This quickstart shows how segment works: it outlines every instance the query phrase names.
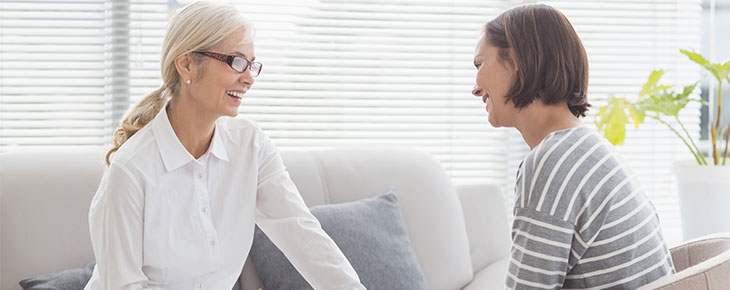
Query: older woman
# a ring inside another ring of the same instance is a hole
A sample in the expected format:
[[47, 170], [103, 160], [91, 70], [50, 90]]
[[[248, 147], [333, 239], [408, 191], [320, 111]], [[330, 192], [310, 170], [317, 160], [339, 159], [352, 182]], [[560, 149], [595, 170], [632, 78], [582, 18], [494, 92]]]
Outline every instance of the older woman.
[[662, 235], [654, 207], [644, 194], [635, 176], [618, 157], [603, 139], [591, 129], [583, 127], [581, 119], [590, 106], [587, 100], [588, 66], [586, 54], [579, 37], [566, 17], [555, 8], [541, 4], [529, 4], [507, 10], [486, 25], [475, 55], [474, 64], [478, 70], [473, 94], [485, 102], [490, 124], [495, 127], [515, 127], [532, 150], [520, 164], [516, 182], [511, 258], [506, 284], [509, 289], [633, 289], [674, 272], [673, 265]]
[[263, 66], [255, 60], [252, 28], [234, 7], [206, 2], [195, 2], [180, 10], [170, 21], [162, 52], [162, 87], [149, 94], [127, 113], [115, 135], [114, 146], [107, 155], [108, 169], [91, 204], [89, 219], [92, 242], [97, 264], [86, 289], [231, 289], [238, 278], [250, 249], [256, 223], [269, 236], [315, 289], [365, 289], [351, 265], [308, 210], [287, 173], [278, 152], [267, 137], [250, 120], [229, 118], [237, 115], [238, 108]]

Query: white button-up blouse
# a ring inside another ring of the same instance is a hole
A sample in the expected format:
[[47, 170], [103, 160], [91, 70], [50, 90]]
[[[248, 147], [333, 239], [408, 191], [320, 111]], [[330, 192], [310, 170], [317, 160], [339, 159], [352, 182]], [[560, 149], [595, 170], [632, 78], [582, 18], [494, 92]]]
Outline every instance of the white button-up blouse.
[[309, 211], [289, 176], [277, 151], [268, 138], [251, 122], [244, 119], [223, 117], [218, 120], [208, 152], [196, 160], [176, 138], [164, 108], [150, 123], [135, 134], [116, 153], [91, 203], [89, 218], [91, 238], [97, 264], [85, 290], [148, 289], [207, 289], [228, 290], [232, 288], [240, 274], [250, 249], [256, 223], [271, 238], [314, 289], [365, 289], [354, 270], [334, 242], [329, 238]]

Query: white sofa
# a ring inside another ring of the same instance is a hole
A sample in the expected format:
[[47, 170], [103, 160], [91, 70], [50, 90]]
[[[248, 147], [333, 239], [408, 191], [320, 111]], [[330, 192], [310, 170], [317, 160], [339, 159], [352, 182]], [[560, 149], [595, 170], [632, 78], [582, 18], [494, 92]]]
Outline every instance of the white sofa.
[[[416, 150], [404, 148], [383, 148], [379, 149], [342, 149], [319, 151], [303, 151], [281, 152], [292, 178], [309, 206], [350, 201], [381, 194], [392, 185], [396, 188], [408, 235], [431, 290], [463, 290], [503, 289], [509, 254], [509, 236], [506, 213], [503, 200], [497, 187], [493, 185], [453, 185], [438, 162], [430, 155]], [[39, 274], [80, 267], [93, 260], [88, 230], [87, 216], [89, 204], [103, 172], [102, 153], [98, 150], [79, 151], [8, 152], [0, 154], [0, 289], [9, 290], [20, 289], [17, 281]], [[236, 289], [247, 290], [262, 287], [252, 265], [247, 263]]]

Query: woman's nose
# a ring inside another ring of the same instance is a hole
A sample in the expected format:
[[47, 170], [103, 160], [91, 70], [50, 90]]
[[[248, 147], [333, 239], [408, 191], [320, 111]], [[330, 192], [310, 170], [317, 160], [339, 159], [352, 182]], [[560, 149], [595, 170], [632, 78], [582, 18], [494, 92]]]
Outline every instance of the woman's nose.
[[249, 88], [254, 82], [254, 78], [251, 74], [249, 69], [248, 69], [242, 73], [240, 73], [239, 80], [241, 83], [247, 85]]
[[473, 95], [478, 97], [482, 97], [483, 93], [482, 94], [483, 90], [477, 85], [476, 84], [472, 90], [472, 93]]

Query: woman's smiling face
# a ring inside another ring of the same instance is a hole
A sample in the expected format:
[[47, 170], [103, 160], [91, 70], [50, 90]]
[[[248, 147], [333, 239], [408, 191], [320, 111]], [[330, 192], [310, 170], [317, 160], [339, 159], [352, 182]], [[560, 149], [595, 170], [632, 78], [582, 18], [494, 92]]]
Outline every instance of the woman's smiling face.
[[512, 81], [515, 71], [511, 64], [500, 60], [498, 56], [499, 52], [499, 48], [491, 45], [482, 38], [477, 47], [474, 59], [474, 65], [478, 69], [476, 77], [476, 84], [472, 92], [475, 96], [480, 97], [485, 104], [489, 122], [494, 127], [514, 127], [513, 117], [518, 111], [511, 102], [506, 102], [505, 97], [512, 85]]
[[[212, 58], [207, 58], [201, 65], [206, 67], [199, 70], [200, 76], [189, 85], [194, 101], [203, 114], [211, 114], [215, 117], [224, 116], [228, 116], [235, 117], [238, 113], [238, 108], [244, 95], [254, 83], [254, 79], [251, 74], [249, 67], [243, 72], [238, 72], [234, 70], [226, 63]], [[228, 37], [221, 43], [210, 49], [210, 51], [221, 54], [241, 56], [251, 61], [255, 59], [253, 42], [247, 41], [243, 41], [244, 37], [244, 30], [239, 30]]]

